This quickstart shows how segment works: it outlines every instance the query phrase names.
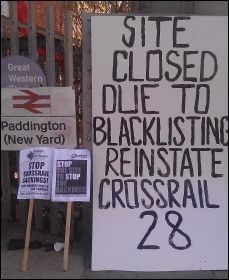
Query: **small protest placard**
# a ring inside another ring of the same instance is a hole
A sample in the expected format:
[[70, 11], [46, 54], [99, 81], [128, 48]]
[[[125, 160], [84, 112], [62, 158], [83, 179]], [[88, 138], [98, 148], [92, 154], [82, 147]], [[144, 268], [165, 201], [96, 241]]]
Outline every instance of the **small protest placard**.
[[90, 183], [91, 163], [91, 159], [89, 150], [83, 149], [56, 149], [54, 153], [53, 168], [52, 192], [51, 199], [53, 201], [65, 202], [70, 201], [90, 201]]
[[54, 148], [46, 147], [30, 147], [32, 148], [25, 149], [20, 151], [19, 167], [20, 179], [19, 188], [17, 196], [18, 199], [33, 199], [31, 198], [49, 200], [51, 195], [52, 172], [53, 168], [53, 162]]
[[73, 201], [89, 201], [90, 197], [91, 158], [90, 151], [83, 149], [76, 150], [62, 149], [56, 149], [49, 147], [32, 147], [34, 148], [25, 149], [20, 151], [20, 161], [19, 165], [20, 179], [20, 183], [17, 198], [20, 199], [30, 199], [24, 252], [23, 265], [22, 271], [26, 271], [27, 267], [30, 235], [33, 210], [34, 198], [41, 199], [51, 200], [57, 202], [68, 202], [67, 207], [65, 241], [63, 270], [67, 271], [68, 254], [69, 246], [69, 240], [71, 216], [71, 207]]

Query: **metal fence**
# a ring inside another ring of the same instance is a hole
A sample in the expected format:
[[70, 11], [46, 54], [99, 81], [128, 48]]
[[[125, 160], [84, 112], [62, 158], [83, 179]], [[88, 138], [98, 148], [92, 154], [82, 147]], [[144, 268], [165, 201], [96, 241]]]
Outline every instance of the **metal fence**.
[[[47, 4], [45, 7], [45, 28], [39, 28], [36, 24], [36, 1], [27, 1], [27, 22], [21, 22], [18, 18], [18, 1], [8, 1], [9, 5], [9, 17], [1, 16], [1, 58], [10, 55], [19, 55], [28, 57], [34, 61], [40, 66], [47, 78], [47, 86], [51, 87], [62, 86], [74, 86], [76, 97], [77, 139], [78, 147], [82, 147], [81, 138], [82, 131], [81, 122], [82, 115], [80, 98], [81, 92], [81, 54], [80, 41], [73, 38], [72, 31], [72, 18], [70, 10], [64, 11], [64, 30], [63, 34], [55, 32], [54, 19], [54, 6]], [[19, 151], [13, 153], [12, 151], [1, 151], [1, 192], [2, 196], [1, 217], [1, 222], [3, 226], [11, 219], [12, 196], [10, 167], [15, 164], [18, 171], [19, 155]], [[36, 200], [34, 204], [34, 224], [37, 229], [42, 229], [44, 226], [44, 215], [48, 214], [44, 211], [44, 207], [50, 208], [50, 233], [55, 235], [59, 233], [58, 221], [59, 223], [58, 213], [59, 209], [65, 211], [66, 205], [50, 201]], [[26, 225], [28, 213], [28, 200], [19, 200], [19, 216], [21, 224]], [[54, 58], [57, 56], [63, 59], [62, 69], [60, 63]], [[71, 226], [70, 240], [74, 238], [74, 230]], [[37, 50], [42, 48], [45, 52], [45, 55], [41, 55]], [[71, 220], [74, 226], [74, 211], [72, 211], [72, 218]]]

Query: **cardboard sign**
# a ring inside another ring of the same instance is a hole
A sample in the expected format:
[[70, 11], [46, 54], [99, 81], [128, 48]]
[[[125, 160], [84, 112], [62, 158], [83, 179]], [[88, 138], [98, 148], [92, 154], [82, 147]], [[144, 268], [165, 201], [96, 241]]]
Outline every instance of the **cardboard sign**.
[[92, 32], [92, 68], [93, 144], [93, 225], [92, 270], [161, 271], [192, 270], [228, 270], [228, 83], [228, 32], [227, 17], [219, 16], [139, 16], [133, 15], [111, 16], [92, 16], [91, 26]]

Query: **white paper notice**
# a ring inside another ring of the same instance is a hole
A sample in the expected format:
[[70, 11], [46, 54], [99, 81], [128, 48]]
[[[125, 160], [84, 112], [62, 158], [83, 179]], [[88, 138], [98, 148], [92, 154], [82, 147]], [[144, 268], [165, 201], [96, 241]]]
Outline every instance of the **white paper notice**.
[[64, 202], [71, 201], [90, 201], [91, 164], [91, 158], [89, 150], [83, 149], [56, 149], [54, 153], [53, 169], [52, 192], [51, 200], [54, 201]]
[[26, 149], [20, 151], [19, 170], [20, 176], [20, 180], [18, 193], [17, 198], [20, 199], [30, 199], [32, 198], [49, 200], [51, 195], [51, 182], [52, 178], [53, 162], [54, 148], [46, 147], [34, 147]]

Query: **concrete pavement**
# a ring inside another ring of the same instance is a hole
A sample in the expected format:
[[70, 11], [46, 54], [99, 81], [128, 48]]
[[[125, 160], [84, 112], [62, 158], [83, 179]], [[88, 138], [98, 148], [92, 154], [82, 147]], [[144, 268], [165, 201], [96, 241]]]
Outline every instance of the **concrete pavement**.
[[[228, 279], [228, 271], [190, 271], [168, 272], [139, 272], [117, 271], [91, 271], [91, 259], [90, 254], [86, 254], [80, 242], [70, 243], [67, 266], [67, 272], [63, 271], [64, 250], [57, 252], [53, 250], [45, 253], [45, 248], [35, 249], [29, 249], [28, 264], [26, 273], [22, 271], [22, 267], [24, 254], [24, 249], [13, 251], [8, 250], [7, 246], [9, 239], [25, 238], [26, 227], [13, 222], [6, 229], [2, 229], [1, 240], [1, 279]], [[31, 233], [30, 240], [39, 240], [46, 243], [64, 242], [63, 237], [56, 236], [52, 236], [47, 233], [31, 229]]]

